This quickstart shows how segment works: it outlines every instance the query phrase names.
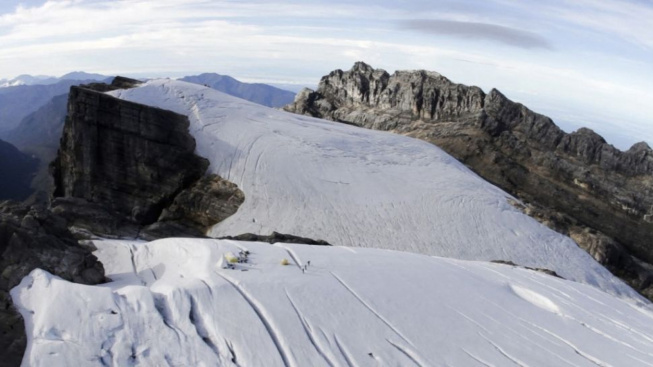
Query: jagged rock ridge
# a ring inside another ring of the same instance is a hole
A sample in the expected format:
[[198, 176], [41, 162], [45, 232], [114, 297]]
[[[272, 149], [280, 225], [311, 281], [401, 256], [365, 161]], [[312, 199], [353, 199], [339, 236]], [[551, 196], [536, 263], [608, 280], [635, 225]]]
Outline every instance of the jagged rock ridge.
[[[285, 110], [374, 129], [396, 132], [432, 142], [457, 158], [488, 180], [532, 204], [529, 211], [564, 234], [576, 233], [575, 239], [595, 257], [615, 273], [622, 275], [628, 283], [649, 297], [653, 298], [653, 273], [642, 268], [639, 272], [624, 268], [637, 259], [630, 259], [629, 253], [649, 263], [653, 262], [653, 168], [653, 152], [647, 144], [642, 142], [623, 152], [606, 143], [604, 139], [589, 129], [584, 129], [568, 134], [557, 127], [550, 118], [533, 112], [521, 104], [513, 102], [495, 89], [486, 94], [479, 88], [454, 83], [438, 73], [423, 71], [397, 71], [393, 75], [358, 61], [349, 71], [336, 70], [321, 79], [317, 91], [304, 89]], [[619, 255], [602, 256], [609, 241], [611, 249], [619, 249]], [[600, 252], [596, 247], [596, 243], [603, 243]], [[552, 213], [543, 208], [553, 208]]]

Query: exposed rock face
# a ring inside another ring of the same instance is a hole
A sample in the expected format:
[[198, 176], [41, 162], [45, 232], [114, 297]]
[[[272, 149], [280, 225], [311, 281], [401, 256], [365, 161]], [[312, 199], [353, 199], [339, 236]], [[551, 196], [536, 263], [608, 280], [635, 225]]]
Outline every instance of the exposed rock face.
[[55, 187], [51, 208], [53, 212], [65, 219], [78, 237], [83, 238], [95, 235], [115, 237], [143, 238], [149, 240], [165, 237], [204, 237], [208, 228], [236, 212], [245, 197], [237, 186], [215, 175], [203, 176], [208, 168], [208, 161], [194, 154], [195, 141], [188, 131], [189, 122], [187, 117], [173, 112], [121, 100], [103, 93], [114, 89], [134, 87], [141, 82], [117, 76], [111, 85], [100, 83], [71, 88], [66, 121], [57, 158], [52, 165]]
[[653, 266], [630, 255], [628, 251], [620, 244], [612, 238], [588, 228], [571, 227], [569, 236], [598, 261], [614, 274], [627, 281], [643, 295], [649, 299], [653, 299]]
[[[612, 242], [627, 252], [622, 255], [631, 258], [631, 254], [649, 263], [653, 261], [653, 150], [645, 143], [639, 143], [623, 152], [606, 143], [599, 135], [588, 129], [582, 129], [570, 134], [563, 132], [547, 117], [533, 112], [521, 104], [513, 102], [494, 89], [487, 94], [479, 88], [456, 84], [436, 73], [424, 71], [397, 71], [393, 75], [360, 62], [347, 72], [337, 70], [322, 78], [317, 91], [303, 90], [285, 110], [374, 129], [391, 131], [432, 142], [457, 158], [488, 180], [526, 201], [534, 204], [532, 210], [551, 208], [556, 215], [532, 213], [535, 217], [549, 218], [549, 225], [565, 234], [578, 233], [596, 233], [609, 239], [605, 241], [578, 235], [574, 237], [584, 249], [608, 248]], [[615, 254], [611, 251], [589, 250], [597, 259], [637, 289], [644, 292], [650, 282], [641, 280], [653, 276], [645, 267], [633, 270], [629, 261], [615, 261], [612, 255], [605, 257], [598, 254]]]
[[204, 235], [212, 225], [220, 222], [235, 213], [244, 200], [244, 195], [236, 185], [216, 175], [209, 175], [202, 178], [176, 196], [172, 204], [164, 210], [156, 223], [144, 229], [140, 236], [147, 238], [175, 237], [183, 235], [200, 237]]
[[489, 262], [495, 263], [518, 267], [543, 273], [552, 276], [556, 277], [561, 278], [555, 271], [549, 269], [543, 268], [535, 268], [523, 266], [520, 266], [511, 261], [499, 260], [494, 260]]
[[200, 178], [208, 166], [207, 160], [194, 155], [195, 142], [188, 132], [189, 123], [187, 117], [168, 111], [125, 101], [82, 87], [72, 87], [69, 96], [68, 115], [57, 159], [52, 163], [55, 186], [54, 197], [72, 197], [85, 199], [90, 203], [102, 204], [105, 209], [121, 214], [138, 224], [150, 224], [156, 221], [162, 210], [170, 204], [176, 194]]
[[331, 246], [331, 244], [323, 240], [318, 240], [275, 232], [270, 235], [260, 235], [249, 233], [247, 233], [235, 236], [229, 236], [218, 238], [221, 239], [244, 241], [266, 242], [271, 244], [278, 243], [288, 243], [312, 245], [327, 246]]
[[41, 207], [29, 207], [9, 202], [0, 202], [0, 252], [2, 256], [0, 260], [0, 349], [1, 365], [20, 365], [26, 344], [22, 318], [14, 308], [8, 291], [16, 285], [33, 269], [40, 268], [65, 279], [84, 284], [96, 284], [104, 281], [104, 270], [102, 265], [92, 253], [92, 249], [81, 247], [66, 227], [66, 221]]
[[83, 239], [97, 235], [110, 238], [138, 238], [141, 229], [141, 226], [128, 218], [124, 215], [106, 208], [102, 203], [92, 203], [83, 198], [71, 197], [59, 197], [52, 200], [50, 209], [53, 213], [66, 220], [68, 226], [78, 238]]

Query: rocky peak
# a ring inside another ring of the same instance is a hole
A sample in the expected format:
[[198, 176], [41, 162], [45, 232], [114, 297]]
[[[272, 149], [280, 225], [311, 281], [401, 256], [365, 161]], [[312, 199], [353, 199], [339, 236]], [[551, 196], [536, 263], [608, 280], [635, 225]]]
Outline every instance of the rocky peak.
[[641, 156], [642, 158], [653, 155], [653, 150], [646, 142], [642, 141], [634, 144], [634, 145], [630, 146], [632, 147], [626, 152], [631, 155]]
[[349, 73], [357, 73], [370, 74], [374, 72], [375, 70], [369, 65], [362, 61], [358, 61], [356, 62], [355, 62], [351, 69], [350, 68]]
[[143, 83], [137, 80], [121, 76], [116, 76], [110, 84], [102, 82], [98, 82], [80, 85], [80, 87], [98, 92], [107, 92], [119, 89], [124, 89], [133, 88]]
[[492, 89], [487, 95], [485, 99], [483, 109], [491, 123], [486, 121], [484, 125], [487, 132], [494, 136], [504, 131], [511, 135], [514, 135], [529, 145], [534, 146], [536, 145], [543, 149], [549, 150], [554, 149], [558, 145], [564, 134], [564, 132], [557, 127], [550, 118], [534, 112], [523, 105], [512, 101], [496, 89]]
[[[321, 79], [317, 91], [300, 93], [293, 104], [285, 107], [286, 110], [318, 116], [330, 115], [331, 119], [356, 123], [364, 122], [368, 117], [358, 114], [359, 121], [352, 121], [354, 116], [341, 116], [343, 112], [333, 113], [340, 109], [381, 109], [396, 117], [402, 114], [410, 120], [416, 118], [428, 120], [439, 119], [457, 120], [470, 118], [477, 120], [482, 107], [485, 95], [480, 88], [455, 84], [439, 74], [422, 70], [414, 71], [398, 71], [391, 75], [383, 69], [375, 69], [362, 62], [358, 62], [348, 71], [336, 70]], [[388, 121], [380, 121], [374, 117], [374, 124], [383, 124]], [[312, 99], [313, 103], [306, 104], [306, 99]], [[409, 111], [410, 117], [403, 114]]]
[[559, 149], [580, 159], [586, 164], [591, 164], [600, 161], [601, 157], [601, 153], [606, 142], [602, 137], [589, 128], [581, 128], [576, 131], [565, 135], [558, 146]]
[[580, 128], [574, 132], [572, 134], [586, 137], [600, 144], [606, 143], [606, 142], [603, 137], [598, 134], [590, 128], [583, 127], [581, 128]]
[[653, 149], [645, 142], [640, 142], [633, 145], [623, 156], [622, 160], [627, 161], [627, 167], [632, 167], [635, 174], [648, 175], [653, 175]]
[[386, 86], [389, 75], [384, 71], [377, 71], [373, 69], [368, 65], [362, 62], [357, 62], [349, 71], [345, 72], [341, 70], [337, 70], [322, 78], [317, 89], [323, 90], [331, 96], [335, 106], [350, 104], [365, 105], [373, 103], [376, 96]]
[[448, 85], [453, 84], [450, 80], [440, 74], [436, 72], [424, 70], [397, 70], [392, 74], [392, 78], [397, 80], [408, 81], [416, 84], [439, 84], [444, 86]]
[[142, 84], [142, 82], [138, 80], [131, 78], [120, 76], [116, 76], [113, 80], [111, 84], [111, 86], [116, 88], [117, 89], [124, 89], [133, 88], [137, 86]]
[[322, 78], [317, 91], [304, 91], [298, 94], [294, 103], [285, 107], [286, 110], [384, 130], [402, 130], [402, 125], [418, 120], [428, 123], [461, 122], [476, 125], [492, 136], [499, 136], [503, 131], [517, 138], [532, 149], [555, 151], [580, 160], [586, 165], [597, 165], [605, 169], [618, 171], [624, 174], [633, 175], [653, 173], [646, 144], [638, 145], [633, 152], [622, 152], [610, 145], [600, 136], [591, 130], [584, 128], [570, 134], [565, 133], [548, 117], [536, 113], [521, 104], [512, 101], [495, 88], [486, 94], [480, 88], [454, 83], [440, 74], [423, 70], [409, 70], [397, 71], [390, 76], [385, 70], [375, 69], [363, 62], [358, 62], [348, 71], [337, 70]]

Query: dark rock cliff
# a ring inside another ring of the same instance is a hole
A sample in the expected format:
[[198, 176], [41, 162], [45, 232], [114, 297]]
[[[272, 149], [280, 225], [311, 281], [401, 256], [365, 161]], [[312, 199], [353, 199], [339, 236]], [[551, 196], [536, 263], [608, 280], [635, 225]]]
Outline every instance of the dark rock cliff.
[[17, 285], [23, 277], [36, 268], [40, 268], [65, 279], [84, 284], [96, 284], [104, 281], [104, 270], [102, 265], [92, 253], [92, 249], [81, 247], [66, 226], [66, 221], [42, 207], [30, 207], [10, 202], [0, 202], [0, 358], [0, 366], [19, 366], [26, 346], [26, 340], [22, 317], [13, 307], [9, 293], [10, 289]]
[[[36, 191], [24, 202], [29, 203], [47, 203], [53, 188], [53, 183], [48, 168], [50, 164], [56, 157], [67, 113], [68, 95], [68, 87], [64, 93], [55, 97], [32, 113], [28, 115], [13, 129], [5, 134], [6, 141], [12, 144], [23, 152], [38, 158], [40, 162], [31, 184], [31, 188]], [[98, 87], [106, 91], [121, 88], [127, 88], [135, 86], [137, 81], [122, 77], [115, 77], [111, 84], [99, 83], [90, 84], [85, 87]]]
[[206, 231], [213, 225], [222, 221], [235, 213], [244, 200], [244, 195], [236, 185], [216, 175], [208, 175], [203, 177], [177, 195], [171, 205], [164, 209], [157, 222], [143, 229], [140, 236], [147, 239], [178, 236], [182, 235], [198, 237], [204, 236]]
[[178, 192], [200, 178], [208, 166], [208, 161], [194, 155], [195, 141], [188, 133], [189, 122], [185, 116], [168, 111], [120, 100], [111, 96], [81, 87], [72, 87], [69, 96], [68, 115], [57, 159], [53, 163], [53, 175], [55, 183], [54, 197], [73, 197], [86, 199], [89, 203], [102, 203], [106, 209], [119, 213], [139, 224], [150, 224], [156, 221], [164, 207], [170, 204]]
[[582, 129], [568, 135], [557, 127], [552, 120], [510, 100], [493, 88], [488, 94], [479, 88], [456, 84], [436, 73], [425, 71], [398, 71], [391, 75], [358, 61], [350, 71], [337, 70], [322, 78], [316, 91], [306, 89], [299, 93], [293, 103], [285, 107], [287, 111], [329, 119], [368, 128], [395, 132], [432, 142], [457, 158], [486, 179], [530, 204], [527, 212], [564, 234], [570, 235], [598, 261], [648, 297], [653, 300], [653, 272], [638, 264], [653, 263], [653, 150], [645, 143], [637, 143], [625, 153], [615, 148], [590, 129]]
[[244, 199], [242, 192], [233, 184], [215, 175], [204, 176], [209, 164], [208, 160], [195, 155], [195, 141], [188, 131], [189, 121], [187, 117], [170, 111], [122, 100], [103, 93], [110, 90], [137, 86], [140, 82], [117, 76], [110, 85], [99, 83], [70, 88], [68, 112], [57, 157], [51, 167], [55, 185], [51, 210], [67, 220], [72, 227], [99, 235], [152, 239], [175, 236], [203, 236], [207, 229], [235, 212]]

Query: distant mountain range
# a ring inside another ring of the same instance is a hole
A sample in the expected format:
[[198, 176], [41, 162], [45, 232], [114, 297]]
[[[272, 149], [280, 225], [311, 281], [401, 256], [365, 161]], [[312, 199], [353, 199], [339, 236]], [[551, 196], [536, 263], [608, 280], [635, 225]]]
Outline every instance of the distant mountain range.
[[281, 107], [293, 102], [295, 96], [294, 92], [281, 89], [266, 84], [254, 83], [243, 83], [229, 76], [212, 73], [205, 73], [194, 76], [187, 76], [179, 80], [197, 84], [201, 84], [234, 96], [269, 107]]
[[103, 80], [108, 78], [108, 76], [83, 72], [79, 71], [75, 71], [64, 75], [60, 77], [46, 76], [40, 75], [34, 76], [25, 74], [12, 79], [0, 79], [0, 88], [4, 88], [25, 85], [48, 85], [57, 83], [64, 80]]
[[0, 139], [4, 138], [9, 131], [17, 127], [24, 118], [44, 105], [56, 96], [68, 93], [70, 86], [99, 81], [110, 81], [110, 77], [102, 76], [102, 79], [62, 79], [52, 84], [21, 85], [10, 87], [0, 88]]

